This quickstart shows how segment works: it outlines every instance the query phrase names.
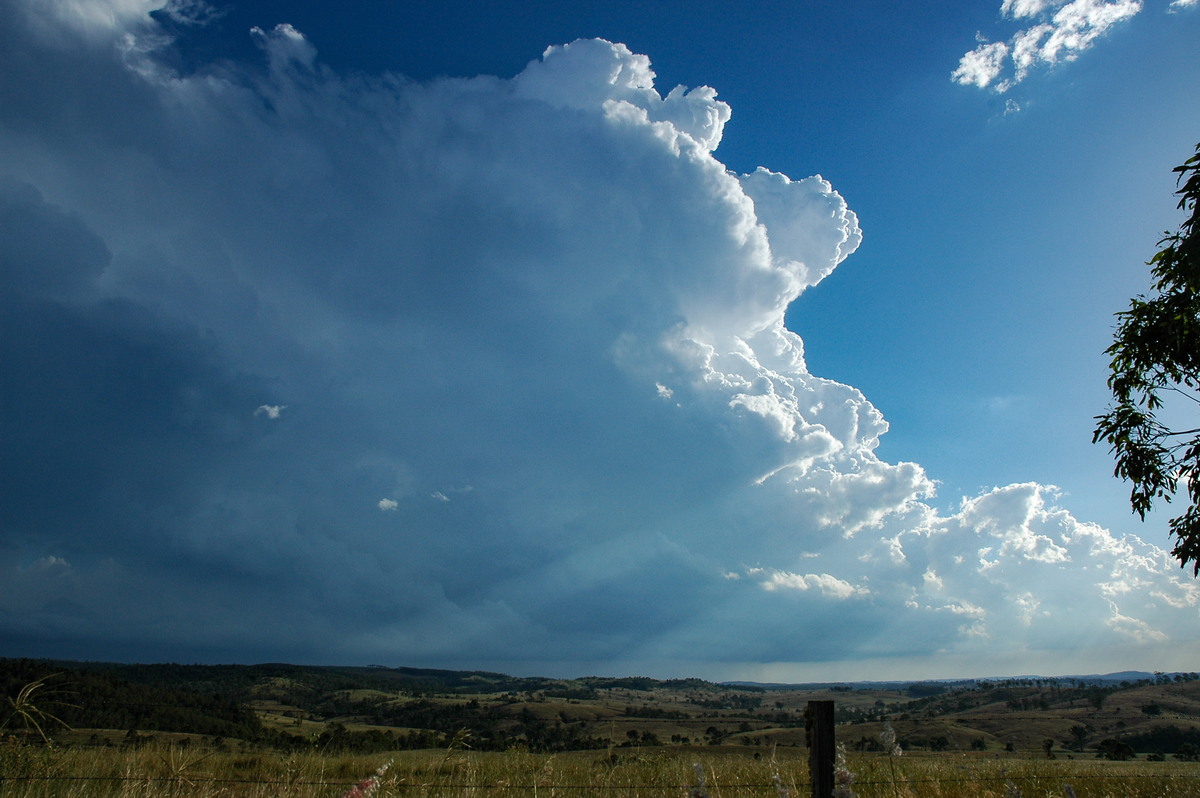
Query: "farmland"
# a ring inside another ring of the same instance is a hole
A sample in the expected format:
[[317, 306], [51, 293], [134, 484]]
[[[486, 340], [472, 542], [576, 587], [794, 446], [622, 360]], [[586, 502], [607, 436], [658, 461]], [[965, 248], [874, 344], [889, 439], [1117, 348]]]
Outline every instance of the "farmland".
[[[250, 794], [335, 795], [391, 761], [379, 785], [397, 795], [481, 795], [480, 790], [577, 795], [584, 788], [610, 794], [806, 794], [805, 708], [809, 700], [833, 700], [857, 795], [1063, 795], [1067, 783], [1076, 795], [1196, 795], [1200, 765], [1195, 763], [1200, 715], [1200, 683], [1189, 673], [1120, 680], [1042, 679], [848, 685], [753, 685], [636, 678], [524, 679], [490, 673], [391, 668], [320, 668], [285, 665], [231, 666], [128, 665], [0, 660], [7, 696], [40, 679], [40, 705], [49, 744], [15, 713], [7, 718], [0, 759], [3, 795], [61, 795], [67, 784], [80, 795], [162, 794], [168, 787], [182, 795]], [[904, 755], [895, 759], [879, 743], [885, 723], [894, 729]]]

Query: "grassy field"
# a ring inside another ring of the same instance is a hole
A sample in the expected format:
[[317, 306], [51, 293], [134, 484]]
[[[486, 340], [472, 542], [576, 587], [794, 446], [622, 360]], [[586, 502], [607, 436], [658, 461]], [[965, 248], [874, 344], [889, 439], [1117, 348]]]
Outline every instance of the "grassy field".
[[[853, 794], [865, 798], [1050, 797], [1147, 798], [1200, 796], [1200, 763], [1179, 759], [1195, 756], [1200, 736], [1200, 678], [1193, 674], [1110, 684], [1034, 679], [955, 684], [746, 686], [639, 678], [517, 679], [499, 674], [376, 668], [311, 668], [299, 666], [92, 666], [0, 660], [10, 712], [0, 719], [0, 798], [167, 796], [210, 798], [221, 796], [366, 797], [365, 782], [386, 764], [374, 785], [374, 798], [622, 798], [632, 796], [805, 798], [810, 795], [804, 712], [809, 701], [835, 701], [836, 736], [845, 746]], [[904, 749], [903, 757], [889, 757], [881, 739], [885, 728]], [[1124, 744], [1128, 762], [1096, 758], [1112, 744]]]
[[[225, 752], [160, 743], [142, 747], [51, 748], [8, 743], [0, 744], [0, 794], [6, 798], [78, 798], [89, 796], [171, 796], [181, 798], [215, 798], [219, 796], [273, 796], [337, 798], [387, 764], [372, 795], [408, 798], [551, 798], [655, 796], [686, 798], [738, 798], [745, 796], [804, 798], [810, 794], [805, 749], [783, 749], [764, 753], [729, 747], [672, 747], [544, 754], [520, 752], [477, 752], [461, 748], [368, 755], [280, 754], [262, 751]], [[1200, 763], [1048, 759], [990, 754], [908, 754], [894, 759], [879, 753], [849, 754], [846, 766], [856, 775], [852, 791], [863, 798], [923, 798], [1071, 796], [1083, 798], [1189, 798], [1200, 794]]]
[[[61, 745], [123, 744], [129, 734], [163, 741], [189, 735], [195, 744], [222, 738], [282, 751], [334, 748], [365, 753], [444, 747], [460, 729], [471, 730], [473, 750], [502, 752], [518, 747], [547, 752], [629, 746], [743, 745], [756, 752], [805, 746], [805, 709], [809, 701], [834, 701], [839, 738], [853, 751], [879, 750], [875, 743], [885, 721], [891, 724], [906, 751], [1010, 753], [1039, 757], [1047, 744], [1063, 758], [1085, 750], [1090, 757], [1105, 742], [1124, 739], [1141, 754], [1177, 752], [1181, 744], [1200, 745], [1200, 676], [1179, 674], [1119, 683], [1094, 683], [1071, 678], [859, 685], [753, 686], [686, 680], [587, 677], [571, 680], [511, 677], [484, 672], [371, 667], [119, 665], [0, 660], [0, 692], [14, 699], [31, 684], [42, 685], [33, 702], [62, 719], [52, 733]], [[29, 724], [15, 712], [8, 719], [0, 709], [0, 724], [29, 733]], [[62, 727], [89, 729], [79, 736]]]

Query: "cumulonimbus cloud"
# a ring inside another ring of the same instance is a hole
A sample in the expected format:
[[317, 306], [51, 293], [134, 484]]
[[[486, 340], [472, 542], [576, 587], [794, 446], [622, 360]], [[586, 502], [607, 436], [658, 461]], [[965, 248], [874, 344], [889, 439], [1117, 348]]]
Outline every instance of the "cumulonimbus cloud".
[[[0, 256], [6, 312], [0, 322], [5, 397], [0, 599], [3, 635], [48, 655], [192, 658], [249, 657], [454, 664], [644, 662], [826, 660], [1026, 646], [1052, 650], [1094, 639], [1117, 645], [1195, 637], [1197, 596], [1158, 547], [1075, 520], [1044, 485], [1009, 485], [938, 511], [935, 483], [918, 464], [883, 462], [874, 453], [888, 422], [859, 390], [809, 373], [801, 339], [783, 325], [786, 307], [856, 250], [862, 235], [847, 202], [819, 175], [796, 180], [768, 169], [734, 175], [716, 156], [731, 110], [708, 86], [659, 93], [649, 59], [618, 43], [587, 39], [549, 48], [517, 76], [417, 81], [398, 75], [338, 75], [293, 26], [255, 30], [261, 61], [177, 72], [172, 40], [137, 4], [92, 2], [87, 30], [66, 24], [49, 39], [33, 2], [0, 5], [0, 219]], [[183, 613], [195, 620], [183, 634], [170, 619]]]

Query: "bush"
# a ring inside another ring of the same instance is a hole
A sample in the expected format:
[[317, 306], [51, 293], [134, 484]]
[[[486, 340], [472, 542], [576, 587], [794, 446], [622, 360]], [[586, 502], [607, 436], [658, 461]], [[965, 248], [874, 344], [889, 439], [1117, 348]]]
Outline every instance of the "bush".
[[1133, 748], [1126, 742], [1112, 738], [1107, 738], [1099, 743], [1098, 747], [1098, 757], [1102, 756], [1106, 759], [1112, 761], [1121, 761], [1133, 758], [1135, 755]]

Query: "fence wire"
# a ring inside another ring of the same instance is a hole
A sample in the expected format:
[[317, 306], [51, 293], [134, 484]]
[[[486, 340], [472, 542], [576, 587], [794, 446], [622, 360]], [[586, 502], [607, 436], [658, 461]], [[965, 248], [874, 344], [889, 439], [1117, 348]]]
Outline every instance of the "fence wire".
[[[878, 786], [996, 782], [1045, 782], [1069, 780], [1073, 782], [1102, 781], [1200, 781], [1200, 774], [1130, 774], [1097, 775], [1013, 775], [909, 778], [899, 777], [893, 780], [854, 780], [854, 787]], [[102, 782], [127, 783], [226, 784], [280, 786], [345, 787], [350, 784], [345, 781], [278, 780], [221, 778], [197, 776], [101, 776], [29, 775], [7, 776], [0, 774], [0, 787], [6, 782]], [[438, 782], [434, 783], [389, 782], [387, 787], [398, 789], [430, 788], [476, 790], [492, 789], [507, 790], [691, 790], [699, 788], [697, 784], [555, 784], [551, 783], [515, 784]], [[721, 784], [719, 789], [781, 789], [778, 783], [743, 783]], [[807, 781], [788, 782], [786, 790], [790, 792], [792, 787], [808, 789], [813, 785]]]

